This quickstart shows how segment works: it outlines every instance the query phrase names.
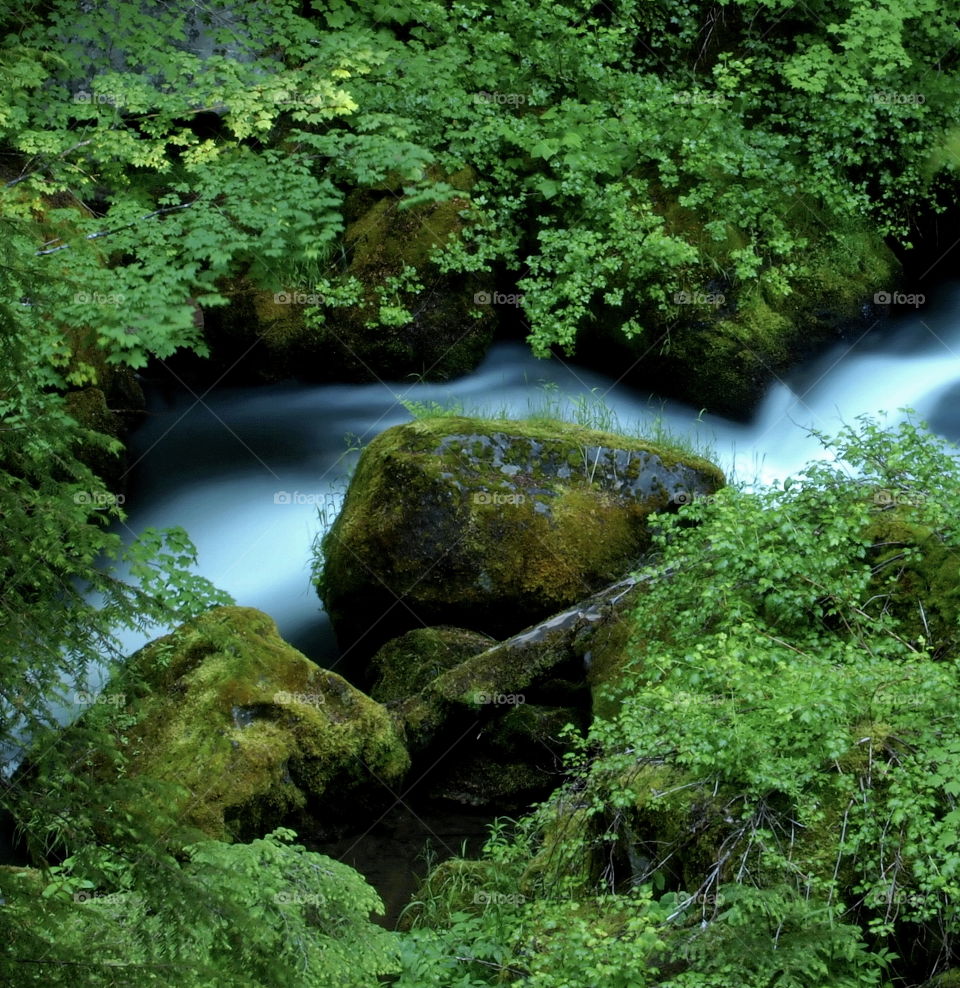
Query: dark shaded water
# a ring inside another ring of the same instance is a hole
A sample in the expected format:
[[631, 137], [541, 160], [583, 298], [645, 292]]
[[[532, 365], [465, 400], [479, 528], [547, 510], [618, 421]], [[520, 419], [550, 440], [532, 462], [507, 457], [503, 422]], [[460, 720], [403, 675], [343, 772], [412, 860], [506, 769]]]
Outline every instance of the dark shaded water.
[[459, 855], [472, 857], [478, 854], [487, 838], [492, 815], [488, 810], [473, 810], [441, 804], [402, 804], [393, 809], [367, 832], [332, 842], [313, 843], [303, 839], [309, 849], [321, 852], [355, 868], [377, 889], [384, 903], [385, 914], [376, 920], [389, 929], [394, 929], [404, 907], [408, 905], [431, 864]]

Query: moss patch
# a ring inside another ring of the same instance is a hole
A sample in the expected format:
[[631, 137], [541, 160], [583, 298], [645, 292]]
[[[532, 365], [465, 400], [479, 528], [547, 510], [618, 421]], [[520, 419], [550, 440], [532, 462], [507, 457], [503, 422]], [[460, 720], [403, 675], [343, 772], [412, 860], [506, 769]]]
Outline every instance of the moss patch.
[[[336, 674], [320, 668], [282, 640], [272, 619], [253, 608], [216, 608], [145, 647], [129, 660], [134, 686], [125, 685], [124, 706], [112, 704], [129, 774], [180, 784], [184, 793], [176, 814], [215, 839], [252, 838], [303, 812], [318, 815], [321, 821], [343, 805], [345, 792], [362, 804], [364, 789], [380, 790], [378, 779], [397, 781], [410, 764], [398, 732], [386, 711]], [[111, 684], [104, 693], [108, 696], [122, 688]]]
[[371, 666], [376, 676], [376, 682], [370, 693], [371, 697], [381, 703], [397, 702], [418, 692], [435, 678], [464, 660], [488, 649], [494, 643], [486, 636], [468, 630], [450, 627], [416, 628], [399, 638], [384, 645], [373, 658]]
[[[338, 276], [359, 285], [353, 305], [328, 305], [308, 274], [299, 275], [301, 283], [278, 284], [267, 288], [242, 277], [222, 283], [221, 290], [231, 301], [226, 310], [212, 312], [207, 335], [217, 364], [229, 366], [256, 344], [256, 360], [246, 362], [255, 376], [269, 381], [294, 376], [323, 380], [391, 380], [417, 375], [426, 380], [447, 380], [470, 372], [479, 364], [492, 341], [496, 309], [475, 303], [475, 296], [491, 286], [477, 275], [443, 274], [431, 260], [431, 252], [461, 234], [470, 200], [461, 195], [441, 203], [402, 208], [403, 195], [356, 189], [345, 202], [347, 224], [338, 252], [341, 263]], [[447, 178], [436, 173], [433, 177], [465, 191], [473, 184], [474, 176], [468, 169]], [[381, 324], [381, 310], [406, 310], [408, 320], [391, 311]], [[334, 268], [324, 267], [325, 278]]]
[[878, 512], [872, 522], [869, 534], [875, 546], [870, 558], [875, 574], [872, 583], [874, 606], [882, 606], [892, 611], [901, 622], [907, 636], [914, 641], [925, 640], [936, 656], [953, 653], [960, 644], [960, 562], [954, 550], [944, 544], [930, 528], [910, 521], [900, 507]]
[[[814, 348], [852, 333], [863, 334], [876, 319], [871, 305], [875, 292], [895, 289], [901, 267], [881, 236], [864, 225], [848, 224], [845, 229], [830, 229], [806, 209], [798, 206], [790, 220], [794, 234], [805, 239], [808, 246], [797, 250], [794, 264], [803, 272], [792, 278], [787, 292], [760, 273], [742, 284], [732, 282], [730, 252], [745, 246], [743, 235], [728, 225], [725, 238], [717, 241], [705, 231], [703, 219], [677, 205], [674, 191], [663, 190], [654, 200], [669, 232], [698, 247], [708, 261], [685, 273], [676, 290], [713, 296], [701, 304], [681, 304], [669, 315], [637, 303], [636, 309], [605, 307], [600, 317], [583, 331], [577, 345], [577, 357], [620, 374], [625, 363], [632, 368], [629, 380], [655, 388], [658, 394], [676, 396], [710, 412], [747, 418], [772, 380]], [[647, 331], [628, 342], [619, 329], [628, 317], [635, 317]]]

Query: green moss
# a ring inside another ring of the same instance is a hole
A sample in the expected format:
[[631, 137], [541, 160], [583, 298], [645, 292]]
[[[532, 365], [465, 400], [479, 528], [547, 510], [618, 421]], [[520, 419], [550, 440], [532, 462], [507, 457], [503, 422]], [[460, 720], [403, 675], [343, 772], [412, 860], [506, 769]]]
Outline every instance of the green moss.
[[634, 634], [634, 622], [625, 608], [602, 623], [589, 638], [590, 665], [588, 677], [593, 699], [593, 713], [596, 718], [612, 720], [620, 709], [620, 701], [616, 699], [617, 688], [632, 658], [631, 644]]
[[588, 804], [556, 799], [541, 816], [540, 845], [522, 873], [518, 886], [520, 893], [532, 898], [545, 889], [552, 891], [562, 889], [566, 892], [591, 890], [602, 871], [599, 855], [592, 853], [598, 842], [598, 819]]
[[379, 702], [388, 703], [399, 701], [418, 692], [432, 680], [460, 662], [489, 648], [493, 643], [488, 637], [463, 629], [448, 627], [414, 629], [382, 647], [373, 658], [371, 665], [377, 675], [377, 681], [371, 691], [371, 697]]
[[[791, 253], [788, 283], [775, 278], [763, 267], [755, 278], [735, 281], [731, 252], [746, 247], [746, 238], [729, 224], [718, 240], [704, 229], [708, 218], [678, 205], [676, 191], [659, 188], [653, 183], [653, 206], [664, 219], [666, 232], [697, 247], [702, 261], [678, 275], [677, 290], [715, 292], [724, 298], [718, 305], [682, 305], [666, 314], [640, 303], [639, 319], [647, 331], [628, 342], [619, 331], [621, 320], [637, 313], [610, 308], [599, 321], [604, 342], [600, 355], [615, 365], [622, 355], [627, 361], [643, 357], [641, 370], [650, 382], [710, 411], [743, 415], [756, 404], [770, 380], [815, 345], [828, 342], [851, 329], [859, 334], [868, 328], [861, 309], [877, 291], [895, 288], [900, 265], [882, 238], [865, 223], [826, 224], [808, 208], [795, 208], [789, 216], [789, 235], [798, 245]], [[651, 353], [651, 340], [666, 339], [658, 353]], [[584, 333], [585, 344], [598, 331], [593, 323]]]
[[145, 648], [130, 659], [131, 673], [140, 677], [141, 687], [129, 700], [122, 736], [131, 774], [177, 783], [185, 789], [181, 815], [206, 833], [217, 838], [260, 833], [300, 810], [342, 800], [344, 792], [369, 782], [369, 773], [396, 781], [408, 768], [408, 757], [388, 712], [333, 673], [317, 666], [281, 639], [271, 618], [250, 608], [216, 608]]
[[960, 563], [954, 550], [948, 546], [929, 528], [911, 521], [906, 511], [899, 507], [877, 513], [868, 533], [875, 547], [870, 559], [875, 573], [871, 585], [875, 606], [883, 605], [900, 620], [907, 637], [917, 641], [923, 638], [937, 655], [953, 653], [960, 644]]
[[[383, 377], [398, 378], [406, 374], [420, 374], [429, 380], [445, 380], [469, 372], [479, 363], [491, 341], [496, 314], [493, 307], [476, 305], [474, 295], [490, 286], [475, 275], [450, 276], [438, 270], [433, 255], [463, 230], [470, 199], [460, 195], [443, 202], [402, 209], [402, 197], [389, 195], [378, 199], [348, 224], [344, 236], [344, 248], [351, 258], [345, 273], [362, 284], [362, 300], [355, 306], [325, 310], [325, 324], [317, 332], [328, 358], [338, 354], [346, 366], [359, 375], [369, 376], [370, 368]], [[388, 283], [412, 268], [424, 289], [402, 289], [396, 301], [414, 315], [406, 325], [369, 328], [378, 322], [381, 302], [378, 292]], [[468, 168], [445, 180], [455, 188], [467, 191], [477, 178]]]

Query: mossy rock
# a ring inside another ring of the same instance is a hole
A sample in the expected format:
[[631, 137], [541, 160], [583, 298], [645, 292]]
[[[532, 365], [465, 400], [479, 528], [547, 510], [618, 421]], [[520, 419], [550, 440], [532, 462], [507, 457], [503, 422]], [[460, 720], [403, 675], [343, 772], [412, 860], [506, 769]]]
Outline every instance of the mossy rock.
[[[119, 440], [123, 434], [122, 422], [108, 406], [105, 394], [99, 387], [89, 387], [68, 392], [65, 397], [66, 411], [83, 429], [90, 430], [108, 438]], [[85, 438], [76, 445], [74, 452], [78, 459], [87, 466], [117, 494], [124, 489], [125, 458], [121, 450], [110, 451], [103, 442], [93, 439]]]
[[[360, 189], [344, 204], [348, 220], [340, 250], [345, 262], [338, 273], [360, 284], [358, 301], [351, 305], [329, 305], [305, 273], [268, 289], [243, 276], [227, 280], [220, 287], [230, 304], [209, 314], [206, 334], [217, 368], [242, 363], [234, 378], [273, 381], [293, 376], [316, 380], [366, 381], [395, 380], [415, 375], [425, 380], [447, 380], [469, 373], [481, 362], [492, 340], [496, 322], [494, 307], [476, 303], [475, 296], [491, 288], [480, 276], [444, 274], [433, 263], [430, 253], [461, 233], [470, 201], [461, 195], [442, 203], [403, 208], [404, 196]], [[382, 307], [404, 309], [412, 315], [409, 320], [378, 325]], [[466, 170], [444, 180], [465, 193], [475, 178]], [[408, 271], [423, 288], [390, 288], [390, 281]]]
[[547, 776], [534, 765], [524, 761], [505, 762], [489, 758], [482, 753], [476, 753], [463, 760], [454, 758], [445, 762], [441, 778], [432, 780], [428, 796], [433, 800], [441, 800], [471, 807], [491, 807], [491, 812], [506, 813], [522, 812], [534, 801], [549, 795], [557, 781], [557, 776]]
[[317, 348], [318, 336], [308, 325], [305, 317], [307, 300], [318, 298], [312, 288], [294, 287], [275, 290], [261, 287], [244, 274], [221, 281], [217, 288], [228, 301], [225, 306], [210, 309], [204, 316], [204, 336], [210, 351], [210, 360], [201, 365], [191, 360], [191, 371], [202, 379], [206, 376], [229, 374], [229, 381], [236, 383], [267, 383], [297, 376], [325, 379], [330, 368], [323, 364]]
[[721, 471], [713, 464], [644, 439], [619, 436], [561, 422], [489, 420], [458, 417], [424, 419], [384, 431], [364, 450], [337, 519], [323, 540], [323, 574], [318, 588], [342, 646], [369, 650], [417, 625], [454, 624], [503, 639], [629, 573], [651, 542], [645, 519], [651, 512], [670, 508], [683, 495], [711, 494], [725, 482]]
[[541, 635], [531, 632], [516, 636], [464, 660], [430, 681], [416, 694], [402, 701], [397, 708], [397, 715], [403, 722], [411, 751], [421, 751], [433, 745], [449, 731], [462, 732], [464, 719], [485, 720], [502, 712], [514, 701], [500, 698], [526, 697], [525, 691], [558, 668], [575, 660], [567, 628], [560, 628]]
[[599, 817], [589, 803], [572, 798], [554, 798], [540, 813], [539, 848], [525, 868], [518, 884], [519, 893], [531, 898], [561, 890], [568, 894], [582, 893], [588, 895], [593, 892], [605, 866], [596, 850], [600, 840]]
[[433, 679], [462, 661], [488, 649], [494, 642], [487, 636], [465, 629], [443, 626], [414, 629], [383, 646], [372, 659], [371, 665], [376, 681], [370, 692], [372, 698], [384, 704], [398, 702], [417, 693]]
[[[68, 391], [64, 396], [67, 413], [83, 428], [98, 433], [107, 439], [122, 442], [128, 432], [140, 419], [145, 406], [144, 395], [136, 378], [129, 369], [111, 368], [108, 372], [98, 376], [104, 386], [94, 386]], [[122, 448], [112, 452], [103, 441], [85, 437], [74, 446], [74, 455], [93, 471], [116, 494], [124, 493], [128, 473], [125, 452]]]
[[584, 636], [580, 643], [592, 696], [592, 712], [595, 717], [612, 720], [620, 708], [621, 683], [626, 672], [638, 651], [636, 640], [636, 625], [632, 615], [645, 589], [645, 584], [638, 584], [628, 590], [625, 598], [618, 607], [613, 609]]
[[[484, 723], [528, 702], [546, 706], [560, 692], [565, 705], [587, 710], [582, 644], [589, 628], [603, 619], [611, 608], [616, 608], [624, 598], [624, 590], [636, 581], [629, 577], [509, 638], [463, 661], [432, 679], [418, 693], [397, 704], [396, 713], [404, 725], [410, 750], [419, 752], [435, 744], [448, 733], [461, 734], [466, 717]], [[521, 723], [527, 714], [517, 713], [513, 724]], [[565, 690], [557, 691], [557, 682], [564, 684]], [[574, 688], [579, 680], [579, 695]]]
[[[143, 648], [131, 658], [122, 681], [111, 681], [103, 691], [106, 699], [119, 694], [119, 702], [96, 705], [121, 742], [129, 775], [177, 785], [181, 794], [173, 815], [215, 839], [252, 839], [285, 822], [310, 820], [321, 829], [335, 826], [347, 802], [362, 814], [369, 800], [387, 799], [385, 786], [400, 780], [410, 763], [399, 732], [386, 710], [334, 673], [317, 666], [282, 639], [272, 618], [251, 608], [217, 607]], [[70, 729], [66, 730], [63, 743], [70, 743]]]
[[[747, 420], [771, 383], [815, 349], [854, 334], [859, 337], [877, 321], [878, 311], [872, 306], [875, 292], [895, 289], [901, 266], [880, 235], [862, 225], [827, 231], [813, 215], [801, 210], [796, 217], [795, 232], [809, 241], [796, 262], [807, 271], [793, 280], [788, 294], [764, 281], [763, 274], [739, 285], [717, 276], [715, 271], [729, 266], [729, 252], [746, 244], [732, 228], [725, 243], [718, 245], [704, 229], [704, 220], [676, 205], [672, 193], [665, 191], [658, 206], [664, 217], [666, 231], [695, 245], [709, 257], [716, 255], [716, 263], [686, 272], [676, 290], [694, 301], [702, 295], [703, 304], [680, 304], [671, 318], [638, 302], [635, 309], [602, 306], [595, 320], [578, 336], [576, 354], [580, 361], [614, 372], [629, 384], [654, 387], [659, 395], [678, 398], [711, 412]], [[637, 319], [646, 331], [627, 340], [620, 328], [627, 318]]]
[[921, 988], [960, 988], [960, 968], [951, 968], [925, 983]]
[[585, 709], [574, 707], [549, 707], [527, 702], [503, 705], [504, 712], [476, 728], [466, 752], [459, 746], [453, 747], [431, 780], [429, 794], [432, 799], [445, 800], [473, 806], [490, 806], [502, 813], [522, 812], [533, 802], [548, 797], [558, 784], [564, 773], [564, 756], [571, 748], [564, 732], [569, 724], [583, 731], [589, 717]]
[[[482, 293], [491, 291], [489, 279], [469, 274], [446, 274], [439, 270], [430, 255], [463, 231], [470, 203], [466, 196], [455, 196], [445, 202], [405, 208], [404, 198], [391, 193], [376, 200], [345, 228], [344, 246], [351, 260], [344, 273], [359, 280], [364, 290], [357, 306], [324, 308], [325, 325], [320, 331], [329, 358], [336, 362], [345, 378], [368, 380], [372, 375], [395, 379], [415, 374], [426, 380], [447, 380], [470, 372], [480, 363], [493, 338], [496, 320], [494, 307], [475, 301]], [[378, 291], [405, 270], [413, 270], [422, 289], [402, 290], [387, 303], [399, 302], [413, 317], [400, 326], [368, 328], [367, 323], [377, 320], [381, 302]], [[468, 192], [477, 178], [469, 168], [444, 179], [455, 189]]]
[[911, 520], [907, 508], [892, 506], [887, 510], [880, 510], [873, 519], [868, 533], [874, 545], [870, 558], [875, 573], [871, 583], [872, 597], [900, 620], [904, 636], [916, 642], [923, 638], [935, 656], [942, 657], [955, 654], [960, 643], [960, 563], [955, 550], [948, 546], [928, 527]]

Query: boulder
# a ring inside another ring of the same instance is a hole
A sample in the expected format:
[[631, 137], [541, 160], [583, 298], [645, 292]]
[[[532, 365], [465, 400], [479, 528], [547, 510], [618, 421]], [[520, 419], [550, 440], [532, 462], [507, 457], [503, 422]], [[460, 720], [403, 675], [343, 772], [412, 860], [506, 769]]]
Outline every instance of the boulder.
[[463, 629], [449, 627], [416, 629], [380, 648], [372, 663], [380, 677], [373, 692], [387, 703], [404, 730], [417, 777], [427, 776], [422, 788], [430, 799], [497, 808], [497, 812], [521, 812], [533, 801], [547, 797], [563, 773], [563, 757], [569, 749], [568, 725], [585, 730], [591, 718], [591, 655], [610, 652], [609, 660], [597, 662], [614, 678], [623, 654], [613, 654], [622, 635], [608, 633], [609, 629], [630, 625], [629, 615], [647, 581], [630, 576], [505, 641], [499, 643]]
[[419, 625], [453, 624], [499, 638], [506, 638], [587, 596], [631, 571], [650, 544], [647, 516], [716, 490], [725, 482], [720, 469], [705, 460], [644, 439], [620, 436], [561, 422], [489, 420], [459, 417], [425, 419], [384, 431], [364, 450], [337, 519], [321, 543], [322, 567], [318, 589], [340, 641], [356, 661], [373, 653], [383, 642]]
[[373, 699], [386, 704], [398, 702], [418, 692], [437, 676], [468, 658], [487, 650], [494, 643], [489, 637], [464, 629], [450, 627], [415, 628], [399, 638], [387, 643], [376, 654], [370, 664], [377, 680], [369, 693]]
[[[114, 735], [124, 758], [126, 775], [178, 785], [179, 798], [172, 815], [215, 839], [253, 839], [284, 823], [308, 820], [321, 830], [340, 822], [348, 805], [362, 815], [372, 804], [390, 799], [385, 787], [400, 780], [410, 764], [399, 731], [386, 710], [337, 675], [314, 664], [281, 638], [271, 617], [250, 608], [222, 607], [210, 610], [132, 655], [123, 676], [110, 681], [91, 710]], [[63, 733], [61, 744], [71, 745], [71, 728]], [[115, 773], [114, 766], [100, 766], [95, 771]]]
[[[793, 209], [790, 222], [793, 234], [808, 241], [798, 252], [789, 290], [777, 289], [762, 269], [756, 278], [739, 280], [718, 277], [716, 260], [688, 269], [675, 286], [668, 312], [657, 311], [630, 280], [619, 286], [630, 301], [623, 305], [608, 305], [598, 299], [575, 342], [578, 362], [606, 371], [636, 387], [651, 388], [660, 396], [677, 398], [714, 413], [747, 421], [771, 383], [809, 354], [844, 339], [857, 339], [876, 325], [883, 308], [873, 305], [877, 292], [890, 293], [900, 281], [900, 264], [880, 234], [864, 221], [840, 230], [808, 208]], [[674, 192], [663, 189], [653, 205], [663, 218], [665, 232], [697, 245], [712, 243], [705, 218], [678, 205]], [[725, 250], [743, 248], [742, 234], [730, 226]], [[644, 325], [644, 333], [625, 335], [622, 326], [631, 317]]]
[[[443, 202], [406, 208], [405, 197], [387, 191], [346, 226], [343, 246], [350, 260], [344, 274], [356, 278], [363, 287], [356, 306], [324, 308], [324, 356], [341, 367], [341, 375], [351, 379], [369, 380], [373, 374], [390, 380], [414, 375], [426, 380], [446, 380], [468, 373], [479, 364], [492, 341], [496, 320], [489, 276], [443, 273], [431, 258], [431, 252], [459, 235], [466, 224], [470, 203], [467, 193], [477, 179], [469, 167], [445, 179], [448, 184], [463, 193]], [[388, 319], [384, 325], [373, 329], [368, 325], [397, 304], [412, 314], [410, 319]]]
[[[466, 194], [476, 177], [467, 169], [447, 178], [446, 183], [462, 193], [444, 201], [406, 208], [405, 196], [384, 189], [351, 196], [345, 207], [346, 228], [333, 263], [320, 265], [315, 273], [301, 272], [268, 290], [245, 276], [233, 279], [220, 286], [229, 303], [226, 308], [208, 312], [206, 333], [217, 368], [230, 368], [234, 380], [277, 380], [292, 376], [318, 380], [359, 381], [405, 379], [412, 375], [425, 380], [447, 380], [468, 373], [480, 364], [493, 338], [496, 319], [490, 280], [474, 274], [444, 274], [431, 259], [431, 252], [461, 234], [470, 202]], [[317, 284], [318, 278], [329, 279], [341, 296], [335, 304]]]
[[638, 578], [630, 576], [565, 610], [465, 660], [430, 680], [418, 693], [401, 702], [396, 709], [404, 725], [410, 750], [418, 753], [442, 739], [445, 743], [452, 730], [462, 732], [464, 723], [486, 721], [528, 701], [542, 705], [570, 706], [586, 697], [586, 664], [584, 658], [591, 648], [595, 632], [621, 619], [624, 611], [635, 604]]
[[531, 803], [546, 798], [559, 785], [565, 775], [564, 756], [570, 747], [567, 735], [568, 725], [581, 729], [587, 725], [588, 715], [582, 707], [555, 707], [526, 702], [526, 698], [514, 697], [502, 707], [506, 712], [469, 733], [469, 745], [453, 747], [429, 779], [428, 794], [432, 799], [450, 801], [466, 805], [494, 807], [497, 812], [517, 813], [525, 811]]

